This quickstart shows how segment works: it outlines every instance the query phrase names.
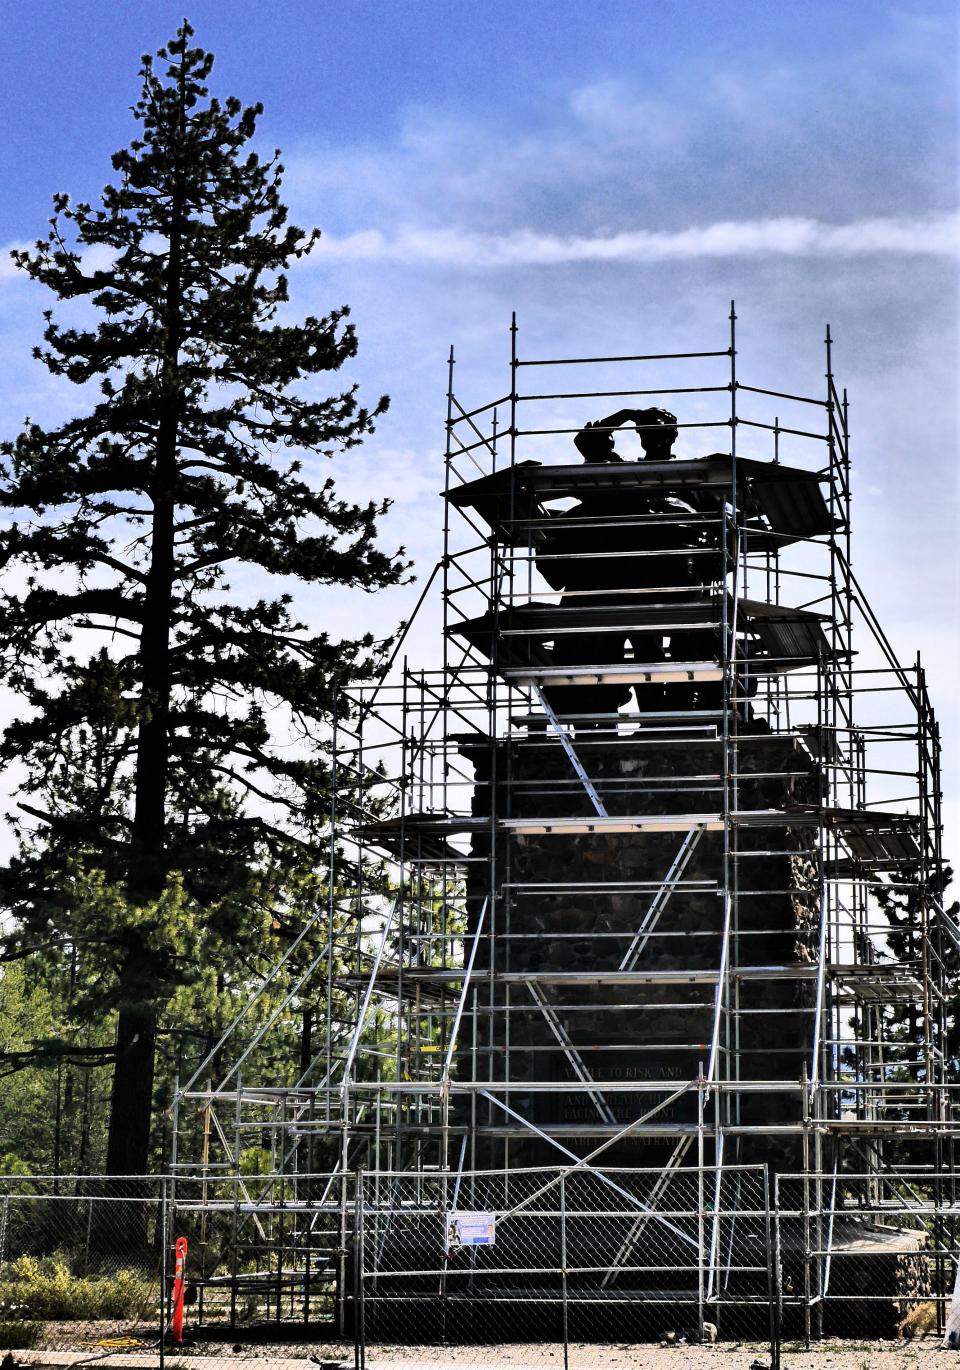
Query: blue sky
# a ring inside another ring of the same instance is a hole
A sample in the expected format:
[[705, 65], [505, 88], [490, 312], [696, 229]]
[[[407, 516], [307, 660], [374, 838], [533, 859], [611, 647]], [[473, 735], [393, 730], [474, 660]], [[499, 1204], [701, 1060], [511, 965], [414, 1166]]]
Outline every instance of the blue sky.
[[[196, 0], [188, 8], [200, 41], [218, 54], [218, 84], [265, 105], [264, 135], [289, 149], [437, 154], [436, 175], [454, 199], [432, 206], [438, 220], [465, 206], [476, 167], [494, 145], [515, 152], [579, 134], [610, 137], [608, 172], [617, 164], [616, 150], [643, 149], [651, 160], [642, 168], [628, 162], [617, 203], [558, 194], [543, 204], [561, 228], [634, 226], [637, 208], [654, 211], [658, 228], [686, 224], [692, 207], [707, 221], [736, 207], [738, 219], [761, 213], [807, 214], [813, 197], [822, 218], [952, 208], [956, 94], [956, 7], [949, 3], [886, 3], [882, 0], [777, 5], [738, 0], [610, 0], [598, 11], [575, 0], [537, 0], [525, 6], [494, 0], [471, 6], [443, 0], [282, 0], [269, 7], [243, 0]], [[126, 138], [136, 56], [173, 30], [185, 6], [162, 0], [66, 4], [65, 0], [8, 0], [0, 69], [5, 97], [2, 176], [18, 193], [4, 195], [0, 231], [16, 234], [26, 216], [44, 213], [51, 180], [98, 184], [104, 153]], [[507, 221], [528, 228], [528, 196], [511, 197]], [[327, 213], [336, 229], [353, 195]], [[581, 190], [594, 168], [586, 164], [569, 189]], [[360, 182], [352, 189], [362, 203], [377, 190]]]
[[[265, 103], [260, 142], [284, 148], [287, 198], [296, 221], [324, 229], [322, 249], [292, 277], [296, 313], [351, 303], [362, 349], [352, 372], [371, 393], [390, 392], [394, 403], [372, 442], [343, 466], [345, 491], [381, 490], [397, 498], [384, 540], [407, 543], [425, 574], [438, 553], [445, 353], [456, 344], [458, 390], [478, 403], [506, 390], [509, 311], [517, 309], [526, 354], [724, 347], [729, 299], [738, 300], [742, 378], [764, 386], [820, 393], [824, 323], [832, 324], [838, 378], [851, 390], [857, 571], [902, 657], [923, 650], [951, 756], [946, 786], [957, 795], [958, 717], [957, 405], [958, 321], [957, 218], [958, 10], [952, 2], [684, 0], [529, 0], [528, 4], [426, 0], [194, 0], [186, 8], [200, 42], [217, 53], [214, 89]], [[53, 190], [91, 197], [109, 176], [109, 154], [131, 137], [138, 57], [173, 33], [183, 2], [7, 0], [0, 70], [4, 136], [0, 145], [0, 243], [19, 244], [43, 232]], [[11, 435], [25, 412], [48, 421], [76, 403], [28, 358], [47, 300], [0, 262], [0, 432]], [[409, 603], [409, 592], [364, 605], [364, 614], [386, 631]], [[334, 594], [315, 606], [317, 621], [346, 624], [356, 609]], [[431, 651], [429, 619], [417, 649]]]

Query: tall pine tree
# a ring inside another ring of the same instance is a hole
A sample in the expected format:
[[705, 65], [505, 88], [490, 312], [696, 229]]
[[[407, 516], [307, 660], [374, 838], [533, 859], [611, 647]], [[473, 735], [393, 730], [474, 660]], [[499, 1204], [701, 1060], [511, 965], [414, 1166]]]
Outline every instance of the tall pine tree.
[[[341, 679], [374, 671], [379, 654], [369, 637], [336, 642], [296, 621], [289, 581], [378, 589], [402, 579], [406, 564], [376, 546], [376, 523], [384, 504], [355, 505], [337, 498], [332, 479], [304, 476], [303, 453], [325, 458], [358, 442], [387, 404], [361, 408], [354, 387], [328, 398], [298, 383], [340, 368], [357, 350], [345, 307], [295, 325], [280, 321], [290, 262], [308, 252], [318, 235], [290, 225], [280, 197], [281, 165], [250, 150], [260, 108], [208, 95], [213, 56], [192, 45], [187, 22], [154, 60], [142, 58], [138, 140], [112, 158], [116, 177], [96, 207], [56, 195], [49, 236], [15, 261], [74, 311], [66, 324], [46, 313], [45, 345], [35, 353], [53, 374], [83, 387], [84, 412], [53, 430], [32, 422], [4, 448], [1, 499], [9, 514], [0, 542], [8, 587], [0, 602], [0, 640], [6, 679], [26, 705], [3, 739], [2, 756], [27, 764], [22, 807], [37, 826], [4, 876], [5, 897], [26, 942], [75, 944], [104, 963], [105, 1007], [117, 1010], [107, 1169], [112, 1174], [142, 1174], [147, 1165], [158, 1018], [178, 981], [210, 948], [257, 934], [249, 920], [278, 866], [309, 861], [327, 814], [330, 773], [327, 725]], [[265, 596], [234, 596], [226, 576], [287, 578]], [[275, 746], [277, 722], [288, 717], [294, 744]]]

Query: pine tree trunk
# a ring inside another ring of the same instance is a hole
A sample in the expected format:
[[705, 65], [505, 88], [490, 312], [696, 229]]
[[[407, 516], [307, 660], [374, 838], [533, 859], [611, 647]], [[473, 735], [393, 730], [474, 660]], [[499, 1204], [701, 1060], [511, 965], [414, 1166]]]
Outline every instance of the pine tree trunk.
[[[170, 640], [175, 563], [175, 512], [180, 401], [178, 368], [181, 330], [183, 202], [175, 188], [171, 210], [170, 247], [164, 313], [164, 345], [154, 471], [151, 492], [153, 508], [150, 565], [144, 595], [144, 618], [140, 640], [141, 718], [138, 731], [132, 847], [126, 894], [133, 903], [146, 903], [161, 896], [167, 878], [165, 829], [171, 683]], [[151, 983], [149, 951], [139, 939], [131, 939], [119, 976], [119, 1010], [107, 1153], [107, 1174], [143, 1175], [148, 1168], [158, 1008], [158, 995]]]
[[75, 1071], [68, 1063], [64, 1070], [64, 1082], [62, 1108], [62, 1130], [64, 1139], [62, 1150], [66, 1157], [66, 1174], [76, 1174], [75, 1136], [76, 1118], [76, 1078]]
[[[144, 712], [138, 735], [136, 790], [132, 852], [127, 888], [130, 900], [141, 904], [160, 897], [167, 876], [164, 839], [169, 737], [170, 670], [169, 649], [173, 571], [173, 474], [176, 468], [175, 422], [161, 425], [164, 451], [157, 456], [157, 488], [154, 499], [152, 564], [145, 599], [145, 621], [141, 639], [141, 663]], [[119, 995], [122, 1005], [118, 1018], [107, 1159], [108, 1174], [143, 1174], [147, 1170], [157, 1018], [157, 999], [151, 995], [149, 952], [140, 940], [131, 940], [119, 976]]]
[[142, 1008], [125, 1007], [117, 1014], [116, 1055], [112, 1087], [106, 1170], [109, 1175], [143, 1175], [148, 1168], [157, 1021], [156, 1011], [152, 1004], [144, 1004]]
[[[141, 647], [145, 715], [139, 730], [132, 858], [127, 893], [137, 903], [159, 898], [165, 884], [165, 810], [168, 752], [168, 724], [170, 691], [169, 637], [173, 555], [173, 500], [158, 498], [155, 504], [153, 563], [146, 598], [147, 612]], [[108, 1174], [143, 1174], [147, 1168], [157, 1014], [156, 1000], [150, 997], [149, 952], [138, 940], [131, 943], [119, 975], [119, 994], [122, 1005], [118, 1018], [107, 1162]]]
[[92, 1119], [93, 1090], [92, 1069], [88, 1067], [84, 1072], [84, 1077], [80, 1128], [77, 1151], [76, 1174], [81, 1175], [89, 1173], [90, 1163], [90, 1138]]

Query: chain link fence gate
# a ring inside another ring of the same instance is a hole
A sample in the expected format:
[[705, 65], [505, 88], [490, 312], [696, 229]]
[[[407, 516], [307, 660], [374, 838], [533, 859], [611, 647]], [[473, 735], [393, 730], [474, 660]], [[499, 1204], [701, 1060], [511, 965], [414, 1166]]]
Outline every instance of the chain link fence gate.
[[957, 1173], [919, 1170], [866, 1176], [829, 1172], [776, 1176], [774, 1190], [781, 1318], [785, 1334], [814, 1342], [825, 1336], [872, 1338], [942, 1334], [950, 1307], [960, 1250], [960, 1207], [955, 1200]]
[[779, 1365], [778, 1304], [768, 1177], [763, 1167], [689, 1170], [581, 1167], [460, 1174], [357, 1173], [351, 1297], [358, 1370], [408, 1361], [473, 1366], [628, 1366], [631, 1347], [670, 1334], [691, 1344], [731, 1336], [768, 1343], [773, 1364]]
[[171, 1233], [187, 1239], [187, 1339], [189, 1357], [215, 1358], [281, 1370], [314, 1370], [356, 1364], [352, 1253], [356, 1247], [354, 1175], [342, 1172], [178, 1175], [172, 1204]]

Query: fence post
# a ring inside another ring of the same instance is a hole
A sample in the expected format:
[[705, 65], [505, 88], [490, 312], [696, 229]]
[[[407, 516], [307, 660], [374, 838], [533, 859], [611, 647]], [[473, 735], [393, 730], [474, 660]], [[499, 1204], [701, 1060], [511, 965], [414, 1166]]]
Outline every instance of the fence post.
[[561, 1233], [562, 1314], [563, 1344], [563, 1362], [564, 1370], [569, 1370], [568, 1300], [567, 1265], [566, 1188], [566, 1175], [562, 1173], [560, 1181]]
[[2, 1212], [0, 1215], [0, 1273], [2, 1273], [4, 1265], [6, 1261], [6, 1250], [7, 1234], [9, 1218], [9, 1210], [10, 1196], [8, 1194], [3, 1196]]
[[[765, 1224], [765, 1242], [767, 1254], [767, 1282], [772, 1370], [780, 1370], [780, 1281], [779, 1258], [779, 1216], [777, 1212], [771, 1221], [770, 1187], [768, 1166], [764, 1164], [762, 1168]], [[776, 1237], [772, 1230], [775, 1225]]]
[[[702, 1081], [698, 1082], [698, 1142], [697, 1201], [697, 1324], [699, 1342], [704, 1342], [705, 1301], [706, 1289], [705, 1265], [708, 1258], [712, 1264], [714, 1256], [712, 1236], [709, 1254], [707, 1256], [705, 1238], [706, 1202], [702, 1146], [704, 1122], [704, 1092]], [[720, 1220], [718, 1215], [722, 1208], [722, 1181], [714, 1187], [716, 1211], [713, 1220], [717, 1234], [717, 1272], [714, 1293], [718, 1304], [716, 1316], [719, 1328], [719, 1300], [721, 1296], [720, 1273]], [[713, 1289], [713, 1276], [711, 1267], [711, 1286]]]
[[159, 1320], [160, 1324], [159, 1347], [159, 1370], [164, 1370], [165, 1358], [165, 1347], [167, 1328], [167, 1302], [168, 1250], [170, 1238], [166, 1177], [161, 1177], [160, 1186], [160, 1246], [161, 1250], [160, 1273], [160, 1293]]
[[364, 1215], [363, 1192], [363, 1171], [359, 1167], [355, 1173], [354, 1231], [353, 1244], [353, 1262], [354, 1288], [353, 1311], [355, 1351], [355, 1370], [365, 1370], [365, 1312], [363, 1268], [364, 1264]]
[[90, 1274], [90, 1252], [94, 1206], [93, 1208], [94, 1201], [92, 1196], [88, 1196], [87, 1205], [87, 1219], [85, 1237], [85, 1244], [83, 1270], [85, 1276]]

